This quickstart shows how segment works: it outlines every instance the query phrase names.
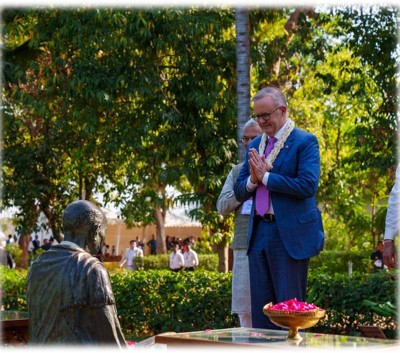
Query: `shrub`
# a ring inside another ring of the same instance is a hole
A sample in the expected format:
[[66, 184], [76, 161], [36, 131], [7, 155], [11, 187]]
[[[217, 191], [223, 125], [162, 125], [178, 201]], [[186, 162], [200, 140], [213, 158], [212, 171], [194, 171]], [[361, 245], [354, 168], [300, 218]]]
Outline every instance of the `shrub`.
[[1, 289], [1, 294], [0, 296], [2, 308], [6, 310], [27, 311], [26, 286], [27, 270], [22, 270], [10, 269], [7, 267], [0, 265], [0, 281], [2, 286]]
[[[111, 271], [110, 276], [117, 306], [118, 314], [124, 333], [129, 337], [144, 337], [168, 331], [180, 332], [233, 327], [237, 326], [237, 316], [230, 314], [231, 302], [231, 273], [219, 273], [214, 271], [174, 272], [165, 269], [130, 272], [126, 271]], [[357, 325], [375, 325], [381, 327], [388, 338], [395, 338], [397, 325], [395, 317], [378, 313], [365, 304], [365, 299], [378, 304], [389, 302], [396, 305], [397, 272], [393, 271], [388, 272], [366, 273], [354, 272], [352, 278], [346, 274], [327, 274], [319, 270], [310, 270], [307, 295], [307, 302], [313, 302], [326, 310], [327, 316], [309, 331], [353, 335], [358, 334]], [[3, 306], [5, 310], [27, 311], [26, 296], [26, 270], [21, 271], [0, 266]]]
[[236, 326], [236, 317], [230, 314], [231, 302], [231, 275], [208, 271], [184, 272], [175, 273], [168, 270], [152, 270], [150, 271], [138, 271], [131, 273], [115, 273], [111, 275], [112, 285], [117, 302], [118, 313], [121, 324], [127, 334], [133, 336], [142, 335], [152, 335], [168, 331], [178, 332], [203, 330], [209, 328], [226, 328]]
[[[169, 269], [169, 254], [161, 254], [157, 255], [152, 255], [141, 257], [136, 257], [135, 262], [139, 270], [151, 270], [156, 269], [160, 270], [165, 269]], [[198, 254], [199, 262], [198, 270], [217, 271], [218, 267], [218, 254]], [[118, 262], [105, 262], [104, 265], [109, 270], [117, 269], [119, 264]]]
[[18, 244], [16, 243], [11, 243], [7, 245], [6, 244], [6, 249], [10, 254], [12, 257], [16, 267], [21, 267], [22, 250]]
[[370, 259], [371, 251], [367, 251], [365, 250], [357, 252], [353, 251], [339, 251], [325, 250], [321, 251], [319, 255], [311, 258], [309, 265], [310, 269], [317, 269], [324, 272], [324, 273], [333, 275], [339, 273], [348, 273], [349, 263], [351, 260], [353, 271], [357, 272], [372, 272], [372, 262]]
[[[144, 270], [157, 269], [169, 269], [169, 254], [161, 254], [159, 255], [145, 256], [141, 258], [135, 258], [135, 261], [138, 260], [137, 262], [140, 268]], [[218, 265], [218, 254], [198, 254], [199, 262], [197, 269], [200, 270], [217, 271]]]
[[396, 305], [397, 292], [396, 291], [397, 273], [393, 271], [388, 272], [384, 271], [380, 271], [372, 274], [355, 272], [351, 278], [346, 274], [336, 274], [332, 276], [322, 272], [316, 271], [310, 271], [308, 285], [307, 302], [313, 302], [318, 306], [326, 310], [326, 317], [310, 330], [317, 332], [328, 332], [334, 334], [340, 334], [353, 335], [358, 334], [357, 329], [358, 325], [376, 325], [382, 328], [387, 337], [395, 339], [397, 327], [396, 317], [391, 316], [384, 316], [378, 315], [369, 307], [362, 302], [366, 299], [376, 303], [382, 303], [389, 302]]

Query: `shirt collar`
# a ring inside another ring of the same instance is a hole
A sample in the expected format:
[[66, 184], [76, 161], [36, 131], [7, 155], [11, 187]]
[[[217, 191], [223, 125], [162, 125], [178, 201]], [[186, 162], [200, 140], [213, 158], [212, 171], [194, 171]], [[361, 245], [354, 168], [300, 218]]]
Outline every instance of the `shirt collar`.
[[275, 135], [274, 137], [278, 140], [281, 138], [284, 131], [286, 125], [287, 125], [289, 121], [288, 119], [282, 128], [278, 130], [278, 131]]

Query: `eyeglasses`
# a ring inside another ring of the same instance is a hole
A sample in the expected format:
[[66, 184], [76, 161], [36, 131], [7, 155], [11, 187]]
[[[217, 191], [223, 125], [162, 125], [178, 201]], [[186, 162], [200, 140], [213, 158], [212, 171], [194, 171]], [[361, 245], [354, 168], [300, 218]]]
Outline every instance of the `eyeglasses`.
[[241, 140], [243, 142], [251, 141], [257, 137], [258, 136], [250, 136], [252, 137], [247, 136], [243, 136]]
[[276, 111], [282, 107], [280, 106], [278, 107], [271, 112], [269, 113], [264, 113], [256, 115], [254, 113], [252, 116], [253, 119], [257, 121], [261, 118], [262, 119], [265, 121], [266, 121], [271, 118], [271, 115]]

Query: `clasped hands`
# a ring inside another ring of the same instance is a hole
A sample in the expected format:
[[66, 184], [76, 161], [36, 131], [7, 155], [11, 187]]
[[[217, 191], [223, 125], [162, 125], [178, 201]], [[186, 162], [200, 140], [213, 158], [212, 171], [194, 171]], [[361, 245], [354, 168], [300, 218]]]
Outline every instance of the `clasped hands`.
[[256, 184], [261, 183], [266, 172], [270, 171], [269, 170], [266, 163], [264, 155], [260, 156], [257, 150], [253, 148], [252, 147], [249, 151], [250, 176], [250, 181], [254, 184]]

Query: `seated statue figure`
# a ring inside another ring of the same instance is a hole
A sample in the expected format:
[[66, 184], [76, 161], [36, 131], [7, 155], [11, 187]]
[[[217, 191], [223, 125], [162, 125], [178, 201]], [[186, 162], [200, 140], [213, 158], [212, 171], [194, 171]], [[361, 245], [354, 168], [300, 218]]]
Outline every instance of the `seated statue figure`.
[[29, 344], [38, 345], [44, 344], [81, 345], [110, 345], [122, 348], [127, 347], [119, 322], [110, 280], [107, 270], [97, 258], [91, 255], [97, 254], [103, 243], [107, 226], [106, 217], [100, 209], [89, 201], [79, 200], [68, 205], [63, 214], [63, 225], [64, 239], [60, 244], [52, 246], [48, 251], [42, 253], [32, 265], [28, 274], [27, 285], [27, 297], [29, 316]]

